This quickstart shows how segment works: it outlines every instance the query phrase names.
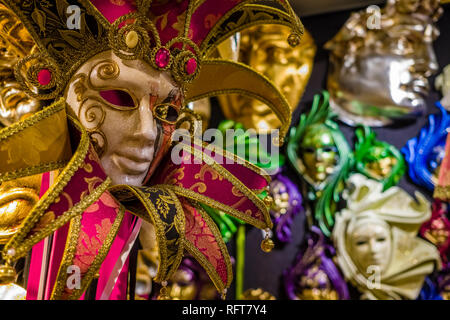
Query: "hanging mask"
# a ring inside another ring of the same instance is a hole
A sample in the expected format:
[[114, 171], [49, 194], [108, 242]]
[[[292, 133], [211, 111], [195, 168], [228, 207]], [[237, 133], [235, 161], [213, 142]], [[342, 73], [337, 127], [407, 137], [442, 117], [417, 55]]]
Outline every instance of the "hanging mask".
[[347, 286], [340, 272], [333, 261], [335, 250], [331, 245], [327, 244], [324, 236], [319, 229], [313, 226], [307, 240], [308, 247], [298, 255], [293, 266], [284, 272], [284, 282], [287, 295], [292, 300], [347, 300], [350, 298]]
[[355, 163], [355, 171], [356, 171], [370, 178], [381, 182], [385, 189], [397, 184], [400, 179], [403, 175], [405, 171], [405, 162], [399, 150], [389, 143], [382, 141], [376, 139], [376, 134], [370, 127], [364, 126], [360, 126], [355, 130], [356, 139], [354, 155]]
[[351, 150], [337, 123], [332, 120], [334, 116], [329, 110], [329, 95], [326, 91], [321, 95], [316, 95], [310, 112], [301, 116], [298, 126], [291, 129], [287, 150], [288, 160], [307, 187], [306, 193], [309, 201], [315, 202], [313, 211], [315, 218], [324, 234], [328, 236], [334, 223], [333, 218], [337, 203], [339, 202], [344, 180], [351, 168]]
[[347, 207], [336, 214], [336, 222], [332, 236], [337, 252], [337, 262], [346, 279], [359, 289], [362, 294], [362, 299], [414, 299], [418, 297], [426, 276], [441, 268], [439, 254], [434, 245], [422, 239], [417, 236], [421, 224], [429, 219], [431, 214], [429, 203], [419, 192], [415, 193], [416, 200], [400, 188], [395, 186], [383, 191], [383, 186], [380, 182], [369, 179], [360, 174], [354, 174], [348, 178], [349, 189], [344, 195], [347, 202]]
[[[257, 26], [241, 32], [239, 36], [231, 39], [219, 46], [219, 54], [224, 58], [241, 62], [254, 68], [263, 74], [284, 94], [291, 109], [291, 113], [295, 110], [302, 96], [311, 75], [316, 51], [316, 46], [309, 32], [305, 30], [301, 43], [293, 49], [286, 45], [285, 39], [289, 37], [289, 30], [284, 26]], [[269, 108], [264, 103], [251, 98], [240, 95], [219, 96], [219, 101], [226, 118], [242, 123], [247, 128], [254, 128], [260, 133], [266, 133], [279, 126], [279, 120], [271, 113]]]
[[364, 124], [371, 126], [385, 126], [397, 120], [414, 120], [426, 111], [426, 99], [429, 89], [429, 83], [427, 78], [436, 73], [438, 69], [438, 65], [432, 42], [440, 35], [435, 23], [442, 12], [438, 0], [389, 0], [385, 8], [381, 11], [378, 26], [371, 26], [369, 22], [373, 17], [373, 12], [363, 12], [354, 13], [335, 37], [324, 46], [330, 53], [330, 64], [327, 88], [330, 93], [330, 103], [334, 111], [338, 113], [341, 120], [350, 125]]

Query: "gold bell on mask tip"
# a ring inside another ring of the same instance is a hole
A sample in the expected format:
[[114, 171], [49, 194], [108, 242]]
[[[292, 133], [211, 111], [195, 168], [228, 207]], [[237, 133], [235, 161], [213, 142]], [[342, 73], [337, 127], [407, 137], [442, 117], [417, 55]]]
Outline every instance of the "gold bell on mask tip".
[[270, 208], [272, 205], [274, 200], [273, 200], [272, 196], [268, 195], [263, 199], [265, 200], [263, 200], [266, 206]]
[[221, 298], [222, 300], [226, 300], [227, 291], [226, 287], [222, 292], [221, 294]]
[[295, 47], [299, 45], [301, 40], [300, 36], [299, 35], [295, 33], [291, 33], [288, 37], [287, 41], [291, 47]]
[[170, 300], [170, 298], [168, 294], [167, 281], [163, 281], [161, 282], [162, 288], [161, 286], [159, 297], [158, 295], [158, 300]]
[[14, 268], [7, 264], [0, 266], [0, 285], [5, 285], [10, 284], [15, 282], [16, 277], [16, 273]]
[[275, 245], [272, 239], [271, 240], [269, 236], [270, 232], [270, 229], [268, 229], [267, 228], [265, 237], [261, 243], [261, 248], [264, 252], [268, 253], [271, 252]]

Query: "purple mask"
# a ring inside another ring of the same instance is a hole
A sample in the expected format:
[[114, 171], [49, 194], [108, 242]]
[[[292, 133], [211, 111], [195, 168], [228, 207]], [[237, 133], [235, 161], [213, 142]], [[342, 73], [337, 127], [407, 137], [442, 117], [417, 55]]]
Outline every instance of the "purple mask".
[[350, 298], [347, 286], [340, 272], [332, 260], [336, 250], [330, 245], [325, 242], [325, 238], [321, 231], [317, 227], [313, 226], [310, 234], [307, 239], [307, 246], [306, 250], [302, 250], [297, 257], [293, 266], [284, 272], [284, 280], [286, 292], [290, 300], [347, 300]]

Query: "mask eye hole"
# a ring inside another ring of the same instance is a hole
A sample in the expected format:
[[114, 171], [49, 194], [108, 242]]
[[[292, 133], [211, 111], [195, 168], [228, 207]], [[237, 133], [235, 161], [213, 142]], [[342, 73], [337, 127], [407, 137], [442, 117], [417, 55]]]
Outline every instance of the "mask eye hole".
[[306, 153], [312, 154], [315, 153], [315, 149], [311, 147], [305, 147], [304, 149], [303, 147], [303, 152]]
[[127, 92], [123, 90], [114, 89], [116, 90], [107, 90], [101, 91], [99, 92], [101, 97], [110, 104], [119, 108], [120, 109], [128, 110], [136, 107], [134, 100], [131, 95]]
[[170, 124], [175, 124], [178, 118], [179, 114], [178, 108], [176, 105], [168, 103], [164, 103], [162, 104], [156, 105], [153, 112], [154, 113], [154, 117], [158, 119], [163, 122]]

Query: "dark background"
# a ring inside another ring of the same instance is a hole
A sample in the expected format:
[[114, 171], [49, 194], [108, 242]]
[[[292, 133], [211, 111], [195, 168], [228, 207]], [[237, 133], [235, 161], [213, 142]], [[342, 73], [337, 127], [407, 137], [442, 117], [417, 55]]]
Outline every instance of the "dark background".
[[[282, 282], [282, 274], [293, 262], [304, 239], [305, 223], [304, 215], [299, 215], [294, 219], [292, 243], [286, 245], [278, 244], [271, 253], [264, 253], [260, 248], [260, 244], [263, 237], [259, 229], [247, 226], [246, 240], [246, 255], [245, 268], [244, 291], [251, 288], [261, 288], [275, 295], [277, 299], [286, 299]], [[326, 88], [326, 78], [328, 66], [328, 53], [323, 48], [324, 44], [333, 37], [348, 19], [352, 10], [302, 18], [301, 12], [297, 12], [306, 28], [312, 35], [317, 45], [317, 51], [313, 71], [304, 95], [293, 115], [292, 125], [297, 125], [301, 113], [309, 111], [314, 95]], [[450, 5], [444, 5], [444, 13], [437, 25], [441, 32], [439, 38], [435, 41], [434, 46], [439, 64], [440, 70], [436, 75], [430, 78], [431, 90], [428, 99], [428, 114], [438, 113], [438, 109], [433, 104], [441, 98], [441, 94], [434, 89], [434, 79], [450, 61]], [[421, 128], [429, 121], [425, 115], [415, 122], [407, 125], [378, 128], [374, 129], [377, 134], [378, 139], [386, 141], [401, 149], [410, 138], [417, 136]], [[413, 184], [406, 173], [398, 185], [412, 195], [416, 190], [423, 193], [430, 199], [431, 195], [427, 190]], [[215, 127], [224, 117], [217, 105], [217, 101], [213, 101], [214, 110], [211, 121], [211, 127]], [[341, 128], [351, 146], [354, 146], [354, 129], [340, 123]], [[292, 169], [288, 168], [287, 175], [296, 183], [300, 183]], [[228, 244], [230, 254], [234, 256], [235, 248], [233, 241]], [[234, 299], [234, 286], [231, 286], [227, 299]]]

